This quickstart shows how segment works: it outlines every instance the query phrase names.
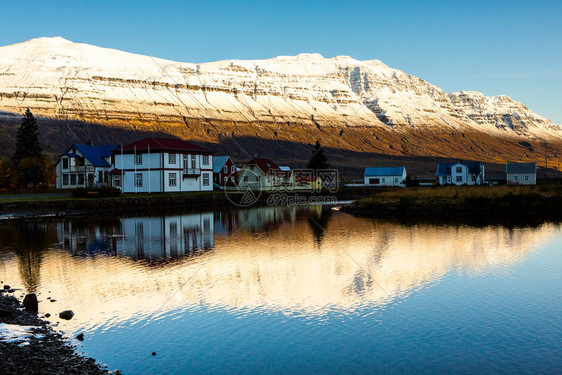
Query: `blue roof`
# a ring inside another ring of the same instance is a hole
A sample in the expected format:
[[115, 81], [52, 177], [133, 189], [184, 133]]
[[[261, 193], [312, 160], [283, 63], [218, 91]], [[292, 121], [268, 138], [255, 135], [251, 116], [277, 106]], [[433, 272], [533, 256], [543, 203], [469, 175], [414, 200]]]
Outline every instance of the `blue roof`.
[[215, 173], [219, 173], [229, 158], [229, 156], [216, 156], [214, 157], [213, 158], [213, 172]]
[[404, 172], [405, 168], [404, 166], [400, 167], [369, 167], [365, 168], [364, 176], [402, 176]]
[[477, 174], [480, 172], [482, 164], [481, 162], [459, 162], [457, 163], [442, 163], [438, 164], [437, 173], [436, 171], [436, 176], [447, 176], [451, 175], [451, 170], [452, 166], [459, 164], [466, 166], [471, 174]]
[[[111, 167], [110, 163], [103, 159], [105, 157], [109, 157], [112, 155], [112, 151], [116, 149], [119, 145], [114, 145], [92, 146], [79, 144], [75, 144], [71, 146], [74, 147], [87, 159], [96, 167]], [[78, 155], [67, 153], [67, 155], [76, 157]]]

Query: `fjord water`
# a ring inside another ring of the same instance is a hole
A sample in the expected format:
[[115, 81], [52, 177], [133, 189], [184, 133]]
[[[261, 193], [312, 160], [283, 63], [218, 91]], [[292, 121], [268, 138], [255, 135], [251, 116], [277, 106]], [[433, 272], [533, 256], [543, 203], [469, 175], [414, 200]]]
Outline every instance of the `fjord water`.
[[[0, 223], [0, 279], [25, 292], [39, 293], [40, 313], [52, 313], [51, 320], [87, 355], [125, 373], [365, 373], [382, 372], [399, 373], [424, 372], [551, 373], [562, 370], [562, 232], [559, 224], [547, 223], [532, 227], [523, 227], [404, 224], [359, 218], [321, 206], [303, 207], [269, 207], [115, 217], [98, 217], [41, 222]], [[56, 313], [69, 308], [77, 314], [70, 322], [57, 319]], [[73, 339], [79, 333], [85, 333], [84, 343]]]

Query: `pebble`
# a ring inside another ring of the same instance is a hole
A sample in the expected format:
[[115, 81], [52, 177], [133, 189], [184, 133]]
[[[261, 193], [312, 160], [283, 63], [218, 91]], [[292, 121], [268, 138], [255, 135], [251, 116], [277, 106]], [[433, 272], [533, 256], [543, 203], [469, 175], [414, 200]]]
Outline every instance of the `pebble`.
[[69, 310], [66, 310], [59, 313], [59, 317], [62, 319], [68, 320], [72, 319], [74, 315], [73, 311]]
[[80, 341], [84, 341], [84, 334], [82, 333], [79, 334], [75, 337]]
[[152, 352], [152, 356], [156, 356], [156, 352]]

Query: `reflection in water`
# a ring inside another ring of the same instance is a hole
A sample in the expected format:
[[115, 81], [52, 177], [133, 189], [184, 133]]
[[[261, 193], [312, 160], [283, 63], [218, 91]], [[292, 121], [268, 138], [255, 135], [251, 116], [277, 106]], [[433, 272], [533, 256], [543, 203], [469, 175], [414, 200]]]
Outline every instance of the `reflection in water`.
[[[78, 219], [46, 223], [0, 224], [0, 279], [9, 281], [11, 285], [40, 293], [40, 311], [54, 314], [69, 307], [77, 314], [73, 320], [61, 323], [67, 333], [87, 332], [92, 337], [131, 332], [130, 327], [156, 327], [163, 322], [188, 321], [178, 332], [161, 333], [157, 327], [150, 337], [150, 342], [177, 344], [177, 349], [170, 349], [169, 372], [184, 372], [188, 360], [181, 348], [185, 346], [186, 335], [196, 329], [212, 335], [204, 345], [214, 348], [220, 340], [239, 339], [243, 346], [253, 342], [247, 335], [254, 335], [256, 351], [264, 354], [265, 358], [276, 358], [277, 350], [286, 350], [286, 342], [303, 330], [296, 322], [286, 334], [280, 333], [289, 317], [292, 322], [302, 318], [322, 324], [333, 316], [360, 318], [385, 310], [387, 305], [439, 284], [452, 275], [467, 278], [509, 272], [543, 243], [561, 235], [557, 224], [545, 224], [536, 228], [525, 228], [407, 225], [358, 218], [319, 206], [306, 207], [269, 207], [137, 217], [122, 217], [106, 221]], [[334, 332], [344, 337], [351, 328], [356, 339], [367, 333], [377, 336], [376, 324], [368, 320], [369, 329], [359, 320], [356, 326], [332, 326], [333, 331], [319, 331], [313, 327], [310, 343], [324, 351], [324, 346], [315, 335], [325, 334], [324, 340]], [[259, 329], [249, 329], [252, 323], [242, 324], [238, 332], [231, 332], [226, 336], [219, 311], [229, 316], [248, 317], [248, 322], [263, 316], [271, 317], [271, 322], [263, 320]], [[107, 351], [100, 340], [98, 350], [109, 358], [128, 356], [121, 365], [128, 366], [140, 357], [133, 351], [129, 353]], [[417, 328], [432, 320], [432, 305], [414, 311], [423, 318], [416, 322]], [[222, 360], [213, 367], [198, 367], [201, 372], [220, 372]], [[142, 372], [150, 365], [142, 359], [138, 367], [130, 365], [133, 372]], [[261, 345], [269, 340], [276, 333], [280, 339], [275, 346]], [[332, 355], [327, 355], [326, 364], [340, 361]], [[221, 358], [228, 356], [233, 347], [228, 345]], [[56, 299], [56, 303], [46, 302], [47, 294]], [[207, 322], [215, 322], [219, 328], [212, 330]], [[456, 295], [459, 286], [455, 285], [450, 295]], [[191, 336], [191, 342], [203, 339]], [[502, 299], [507, 294], [500, 288]], [[438, 320], [435, 329], [442, 329]], [[479, 301], [480, 294], [471, 301]], [[138, 337], [139, 343], [147, 337]]]

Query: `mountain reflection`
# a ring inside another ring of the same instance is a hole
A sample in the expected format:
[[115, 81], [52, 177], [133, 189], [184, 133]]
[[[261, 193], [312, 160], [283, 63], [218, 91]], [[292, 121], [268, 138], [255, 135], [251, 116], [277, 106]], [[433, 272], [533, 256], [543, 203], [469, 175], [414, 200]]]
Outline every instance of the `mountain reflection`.
[[[364, 219], [315, 207], [268, 207], [170, 215], [120, 218], [101, 224], [94, 221], [74, 220], [50, 223], [34, 236], [45, 236], [31, 243], [9, 232], [21, 232], [21, 226], [0, 226], [0, 238], [2, 242], [0, 276], [14, 284], [52, 291], [52, 295], [92, 324], [101, 324], [111, 318], [111, 323], [145, 316], [164, 306], [163, 312], [205, 305], [218, 308], [274, 310], [289, 313], [321, 314], [334, 309], [350, 311], [366, 304], [382, 305], [429, 285], [450, 272], [480, 273], [492, 269], [507, 267], [525, 257], [542, 242], [550, 239], [561, 230], [557, 224], [545, 224], [536, 228], [525, 228], [407, 225]], [[159, 263], [162, 267], [146, 267]]]

